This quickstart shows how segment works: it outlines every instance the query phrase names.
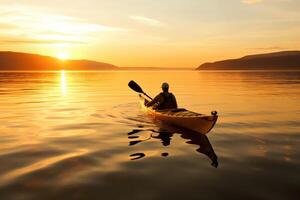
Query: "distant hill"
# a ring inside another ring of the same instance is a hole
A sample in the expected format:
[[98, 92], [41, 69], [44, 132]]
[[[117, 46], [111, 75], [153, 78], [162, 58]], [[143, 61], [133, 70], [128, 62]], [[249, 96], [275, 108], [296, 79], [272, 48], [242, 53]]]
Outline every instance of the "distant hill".
[[119, 68], [114, 65], [95, 61], [85, 60], [67, 60], [63, 61], [59, 59], [52, 57], [39, 55], [35, 54], [23, 53], [4, 51], [0, 51], [0, 70], [59, 70], [63, 69], [68, 70], [115, 70]]
[[279, 70], [296, 69], [300, 69], [300, 51], [284, 51], [280, 52], [262, 54], [252, 55], [247, 56], [237, 59], [232, 59], [214, 62], [212, 63], [205, 63], [199, 66], [196, 70], [259, 70], [274, 69]]

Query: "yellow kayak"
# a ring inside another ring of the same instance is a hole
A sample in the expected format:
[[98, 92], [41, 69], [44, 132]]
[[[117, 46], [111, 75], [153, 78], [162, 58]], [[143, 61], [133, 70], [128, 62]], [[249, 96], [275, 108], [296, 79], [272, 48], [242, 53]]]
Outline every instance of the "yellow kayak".
[[174, 125], [188, 129], [194, 131], [204, 134], [207, 134], [214, 126], [218, 118], [218, 116], [216, 112], [212, 112], [212, 114], [210, 115], [205, 115], [186, 110], [181, 108], [177, 109], [155, 110], [151, 107], [146, 107], [144, 103], [145, 99], [141, 96], [140, 99], [140, 103], [143, 110], [144, 111], [149, 115], [155, 119], [157, 119], [168, 123]]

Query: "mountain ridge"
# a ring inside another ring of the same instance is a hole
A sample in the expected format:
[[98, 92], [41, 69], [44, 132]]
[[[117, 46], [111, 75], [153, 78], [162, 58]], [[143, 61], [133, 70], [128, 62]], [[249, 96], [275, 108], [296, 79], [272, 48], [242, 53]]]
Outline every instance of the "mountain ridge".
[[57, 58], [49, 56], [42, 55], [29, 53], [18, 52], [8, 51], [0, 51], [0, 70], [23, 70], [27, 71], [28, 70], [33, 71], [38, 70], [63, 70], [61, 69], [68, 70], [115, 70], [119, 68], [114, 65], [107, 63], [101, 62], [82, 59], [80, 60], [61, 60]]
[[260, 54], [247, 55], [240, 58], [234, 59], [230, 59], [213, 62], [208, 62], [203, 64], [199, 66], [196, 70], [249, 70], [253, 69], [255, 70], [276, 69], [280, 70], [289, 69], [300, 69], [300, 51], [295, 50], [293, 51], [284, 51], [268, 53]]
[[184, 68], [154, 67], [122, 67], [107, 63], [96, 61], [84, 59], [72, 60], [61, 60], [57, 58], [38, 54], [28, 53], [9, 51], [0, 51], [0, 71], [46, 71], [69, 70], [87, 71], [108, 70], [129, 71], [131, 70], [144, 71], [177, 70], [195, 70], [192, 68]]

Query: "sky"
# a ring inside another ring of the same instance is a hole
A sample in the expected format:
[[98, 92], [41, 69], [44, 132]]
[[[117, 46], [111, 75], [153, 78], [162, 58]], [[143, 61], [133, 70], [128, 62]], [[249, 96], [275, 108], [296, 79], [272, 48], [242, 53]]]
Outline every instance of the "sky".
[[294, 0], [108, 0], [53, 0], [49, 1], [33, 0], [0, 0], [0, 51], [13, 51], [33, 53], [58, 57], [64, 59], [87, 59], [110, 63], [123, 67], [179, 67], [194, 68], [205, 62], [209, 62], [231, 58], [236, 58], [250, 54], [300, 49], [300, 0]]

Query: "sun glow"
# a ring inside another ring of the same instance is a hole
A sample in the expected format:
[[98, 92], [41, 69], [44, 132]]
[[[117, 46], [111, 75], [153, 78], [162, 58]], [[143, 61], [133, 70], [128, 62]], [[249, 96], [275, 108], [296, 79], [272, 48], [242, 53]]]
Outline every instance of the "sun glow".
[[56, 57], [62, 60], [66, 60], [69, 59], [69, 54], [65, 52], [62, 52], [58, 54], [57, 53]]

